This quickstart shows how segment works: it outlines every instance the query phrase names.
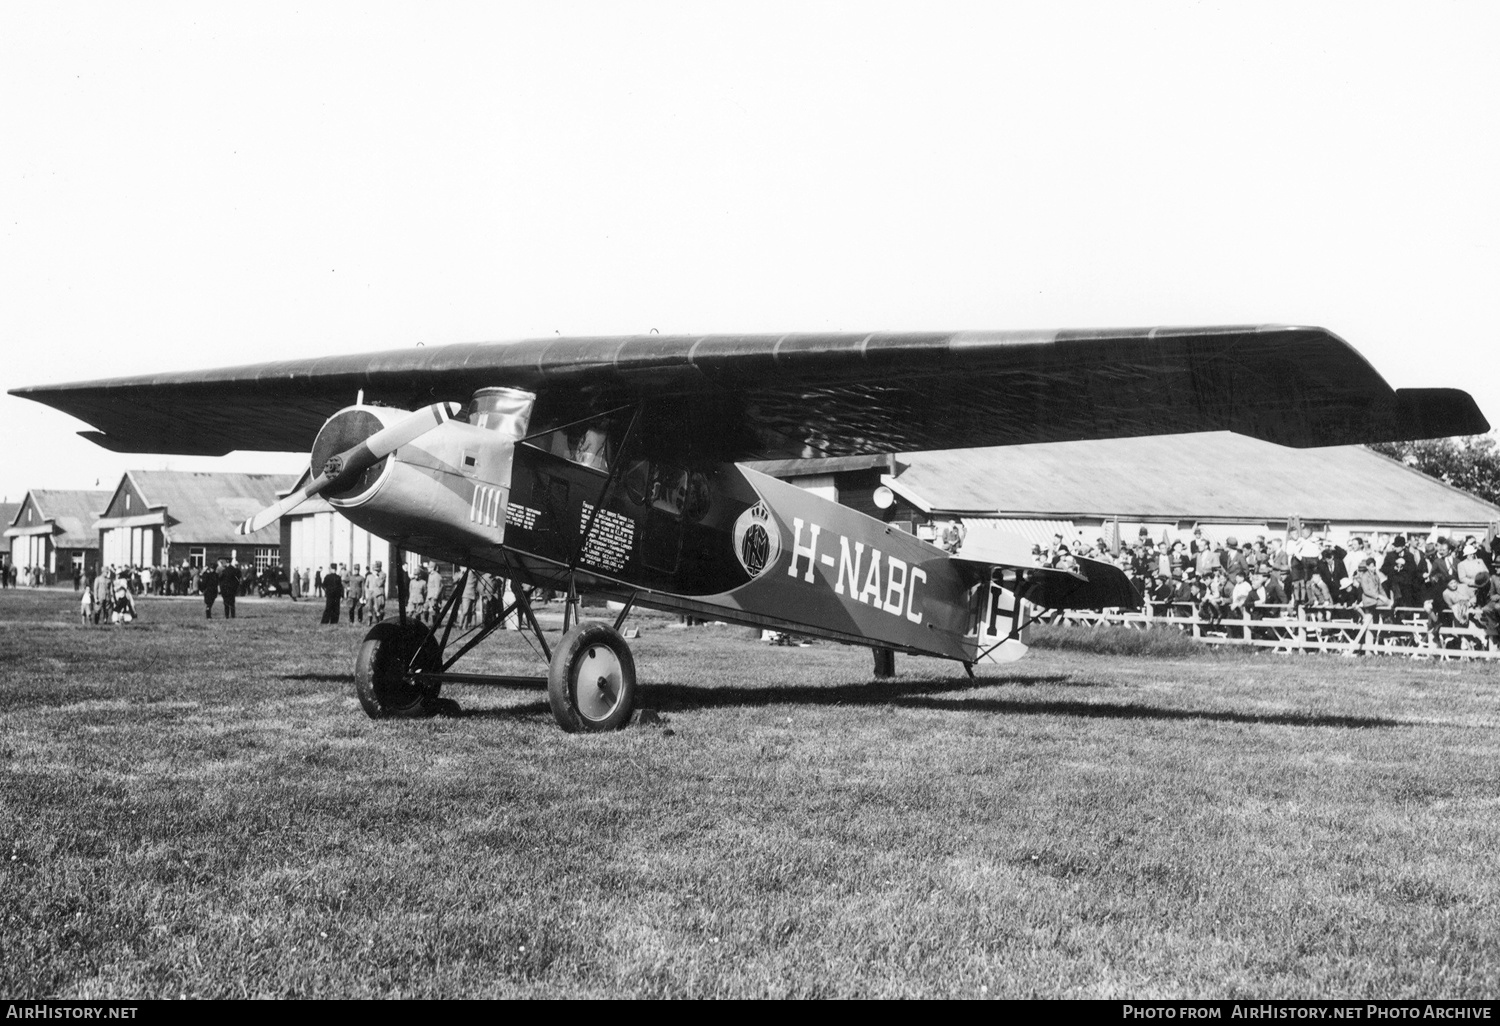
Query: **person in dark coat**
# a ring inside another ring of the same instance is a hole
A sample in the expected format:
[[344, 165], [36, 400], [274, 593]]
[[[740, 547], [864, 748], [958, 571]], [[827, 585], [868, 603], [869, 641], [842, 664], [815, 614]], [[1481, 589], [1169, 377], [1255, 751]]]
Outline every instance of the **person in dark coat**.
[[199, 578], [199, 589], [205, 601], [205, 614], [208, 619], [212, 619], [212, 609], [219, 592], [218, 575], [214, 567], [205, 565]]
[[1457, 560], [1453, 553], [1449, 540], [1445, 537], [1439, 537], [1434, 545], [1427, 562], [1425, 602], [1429, 604], [1435, 604], [1447, 590], [1448, 583], [1457, 579]]
[[1335, 545], [1324, 546], [1315, 572], [1324, 581], [1329, 593], [1337, 603], [1348, 605], [1357, 605], [1359, 600], [1358, 587], [1353, 582], [1347, 571], [1345, 559], [1347, 552], [1343, 547]]
[[1421, 579], [1418, 562], [1407, 549], [1405, 535], [1398, 535], [1394, 538], [1392, 548], [1386, 552], [1381, 569], [1395, 606], [1399, 608], [1412, 607], [1420, 604], [1420, 590]]
[[341, 603], [344, 591], [343, 584], [336, 567], [331, 567], [320, 583], [325, 599], [325, 609], [320, 623], [327, 625], [336, 625], [340, 623]]
[[221, 560], [219, 570], [219, 588], [224, 607], [225, 618], [236, 618], [235, 602], [240, 590], [241, 580], [241, 571], [236, 563], [226, 563]]

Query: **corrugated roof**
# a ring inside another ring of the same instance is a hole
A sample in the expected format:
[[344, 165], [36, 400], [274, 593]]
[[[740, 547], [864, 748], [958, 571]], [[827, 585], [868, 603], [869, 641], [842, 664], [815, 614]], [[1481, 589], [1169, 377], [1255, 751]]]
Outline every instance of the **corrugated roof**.
[[935, 509], [967, 513], [1007, 513], [1075, 517], [1260, 519], [1281, 520], [1293, 514], [1311, 520], [1481, 524], [1500, 518], [1499, 508], [1358, 445], [1296, 450], [1228, 432], [1206, 433], [909, 453], [898, 458], [908, 466], [899, 481], [926, 498]]
[[0, 529], [11, 526], [23, 503], [0, 503]]
[[61, 531], [51, 537], [57, 548], [97, 548], [99, 543], [94, 524], [112, 495], [109, 491], [77, 490], [33, 489], [28, 494], [41, 519], [55, 524]]
[[152, 508], [165, 507], [168, 518], [167, 534], [173, 543], [261, 545], [280, 545], [280, 527], [275, 523], [249, 536], [237, 534], [237, 527], [245, 519], [277, 501], [278, 491], [290, 488], [296, 479], [295, 475], [285, 475], [172, 471], [129, 471], [128, 475], [145, 502]]

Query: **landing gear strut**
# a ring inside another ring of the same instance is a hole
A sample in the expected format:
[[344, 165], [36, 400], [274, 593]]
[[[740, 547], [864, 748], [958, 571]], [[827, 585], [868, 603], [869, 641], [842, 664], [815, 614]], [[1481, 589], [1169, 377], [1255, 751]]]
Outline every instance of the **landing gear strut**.
[[[614, 627], [601, 622], [579, 623], [566, 631], [555, 648], [550, 647], [522, 586], [517, 582], [515, 601], [497, 618], [461, 642], [453, 654], [447, 651], [464, 582], [461, 578], [432, 628], [416, 620], [377, 623], [367, 634], [356, 658], [355, 687], [361, 706], [371, 718], [431, 716], [438, 710], [438, 694], [443, 683], [513, 687], [547, 687], [551, 710], [559, 725], [569, 732], [600, 732], [624, 727], [634, 710], [636, 678], [633, 656], [619, 629], [634, 600], [627, 603]], [[529, 627], [549, 664], [548, 678], [454, 672], [451, 666], [513, 614]]]

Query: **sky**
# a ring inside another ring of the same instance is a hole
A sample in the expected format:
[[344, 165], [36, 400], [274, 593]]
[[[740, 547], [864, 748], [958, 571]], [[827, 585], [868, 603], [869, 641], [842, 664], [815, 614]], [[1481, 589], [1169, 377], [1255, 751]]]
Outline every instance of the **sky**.
[[[1500, 252], [1500, 5], [1488, 2], [822, 3], [146, 3], [0, 3], [0, 388], [306, 356], [550, 335], [1099, 327], [1273, 323], [1324, 325], [1349, 341], [1396, 387], [1463, 386], [1500, 425]], [[18, 501], [30, 488], [111, 488], [127, 468], [299, 472], [306, 454], [236, 454], [220, 459], [113, 454], [75, 437], [86, 425], [33, 402], [0, 394], [0, 500]]]

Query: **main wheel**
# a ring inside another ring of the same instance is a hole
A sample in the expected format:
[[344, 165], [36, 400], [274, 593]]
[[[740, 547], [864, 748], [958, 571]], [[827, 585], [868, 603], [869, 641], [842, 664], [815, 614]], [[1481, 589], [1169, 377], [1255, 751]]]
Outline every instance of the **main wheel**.
[[577, 625], [565, 634], [553, 654], [549, 673], [548, 696], [555, 719], [568, 732], [593, 732], [617, 729], [625, 725], [633, 709], [636, 673], [632, 654], [623, 638], [608, 625], [597, 621]]
[[440, 664], [440, 650], [428, 627], [415, 621], [409, 621], [403, 626], [395, 622], [381, 622], [374, 625], [366, 635], [357, 655], [355, 673], [356, 693], [363, 708], [371, 718], [431, 716], [436, 710], [440, 683], [416, 684], [407, 679], [408, 670], [435, 670]]

